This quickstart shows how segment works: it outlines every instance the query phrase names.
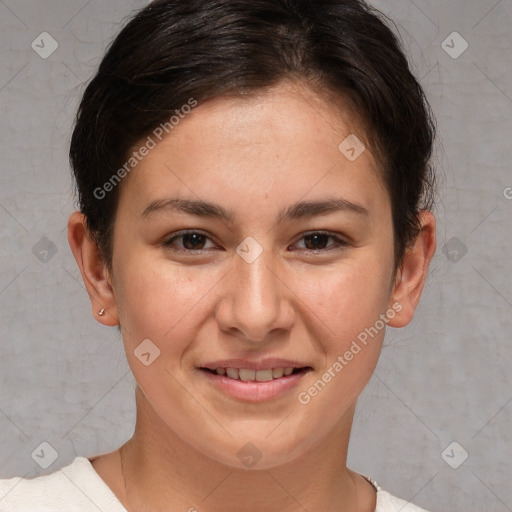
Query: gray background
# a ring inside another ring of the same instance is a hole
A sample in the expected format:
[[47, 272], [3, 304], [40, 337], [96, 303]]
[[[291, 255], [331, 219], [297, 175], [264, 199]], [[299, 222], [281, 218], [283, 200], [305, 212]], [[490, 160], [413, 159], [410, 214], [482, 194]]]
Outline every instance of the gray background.
[[[438, 119], [439, 138], [435, 158], [440, 174], [438, 205], [438, 249], [420, 308], [411, 325], [401, 330], [389, 329], [379, 366], [359, 402], [350, 446], [349, 466], [374, 478], [387, 490], [431, 510], [502, 512], [512, 509], [512, 390], [510, 337], [512, 305], [512, 238], [510, 226], [512, 203], [511, 143], [512, 123], [512, 0], [393, 1], [372, 2], [397, 22], [399, 32]], [[92, 76], [109, 41], [119, 30], [125, 16], [146, 3], [141, 0], [0, 0], [0, 47], [2, 52], [0, 82], [1, 241], [0, 296], [2, 340], [0, 347], [0, 477], [31, 476], [48, 473], [70, 463], [76, 455], [93, 455], [115, 449], [132, 435], [134, 424], [134, 385], [116, 328], [104, 328], [93, 320], [87, 296], [66, 239], [66, 219], [74, 207], [67, 153], [72, 121], [83, 84]], [[58, 42], [57, 51], [43, 60], [30, 45], [45, 30]], [[45, 470], [36, 461], [41, 442], [49, 442], [59, 457]], [[446, 37], [456, 30], [470, 47], [456, 59], [447, 53], [461, 50], [461, 40]], [[458, 467], [463, 452], [446, 448], [456, 440], [470, 456]]]

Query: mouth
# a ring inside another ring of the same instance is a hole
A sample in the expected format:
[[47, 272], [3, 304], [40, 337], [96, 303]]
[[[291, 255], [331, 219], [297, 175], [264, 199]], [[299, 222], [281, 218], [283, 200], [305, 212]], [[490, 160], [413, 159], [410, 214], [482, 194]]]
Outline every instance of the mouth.
[[235, 400], [245, 402], [264, 402], [286, 396], [299, 386], [307, 374], [313, 371], [312, 367], [286, 360], [278, 359], [256, 363], [252, 361], [242, 360], [232, 360], [218, 361], [197, 367], [199, 373], [203, 375], [209, 387]]
[[266, 382], [301, 373], [305, 373], [313, 369], [309, 366], [303, 367], [278, 367], [258, 370], [246, 368], [224, 367], [218, 367], [214, 369], [204, 367], [200, 367], [199, 369], [215, 375], [226, 377], [230, 379], [245, 382]]

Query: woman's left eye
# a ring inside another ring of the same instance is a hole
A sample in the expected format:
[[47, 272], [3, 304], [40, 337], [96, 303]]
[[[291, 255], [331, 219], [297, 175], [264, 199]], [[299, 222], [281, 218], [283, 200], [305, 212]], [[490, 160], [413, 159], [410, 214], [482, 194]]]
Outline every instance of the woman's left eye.
[[[207, 249], [205, 246], [211, 239], [206, 235], [200, 232], [195, 231], [179, 232], [168, 240], [164, 242], [164, 246], [173, 250], [193, 252], [198, 252]], [[325, 251], [349, 245], [346, 241], [328, 232], [322, 232], [313, 232], [303, 236], [295, 245], [304, 241], [304, 247], [301, 247], [300, 250]], [[175, 242], [181, 239], [181, 247], [176, 247]], [[334, 240], [334, 243], [326, 246], [329, 239]]]
[[[328, 232], [312, 232], [302, 237], [300, 241], [305, 240], [305, 249], [315, 251], [325, 251], [334, 249], [340, 247], [347, 246], [348, 244], [346, 241]], [[329, 239], [333, 239], [335, 243], [324, 247]]]

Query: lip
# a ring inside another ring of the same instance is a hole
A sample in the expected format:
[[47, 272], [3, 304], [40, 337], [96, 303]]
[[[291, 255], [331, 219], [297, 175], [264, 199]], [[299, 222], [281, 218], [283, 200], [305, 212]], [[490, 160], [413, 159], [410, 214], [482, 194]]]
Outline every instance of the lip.
[[[208, 372], [210, 371], [198, 368], [199, 374], [204, 376], [213, 385], [222, 392], [232, 397], [243, 401], [254, 402], [259, 402], [278, 398], [297, 386], [305, 375], [306, 375], [313, 369], [309, 367], [303, 371], [264, 382], [235, 380], [228, 377]], [[268, 367], [251, 368], [247, 366], [241, 366], [241, 368], [256, 369], [268, 369]], [[230, 367], [238, 367], [235, 364]], [[223, 367], [221, 365], [216, 367]], [[278, 365], [273, 367], [280, 367]]]
[[229, 359], [213, 361], [198, 365], [198, 368], [207, 368], [214, 371], [218, 368], [238, 368], [256, 370], [256, 371], [282, 367], [284, 368], [289, 367], [298, 368], [311, 367], [309, 364], [301, 362], [279, 358], [267, 358], [260, 360], [252, 360], [242, 359]]

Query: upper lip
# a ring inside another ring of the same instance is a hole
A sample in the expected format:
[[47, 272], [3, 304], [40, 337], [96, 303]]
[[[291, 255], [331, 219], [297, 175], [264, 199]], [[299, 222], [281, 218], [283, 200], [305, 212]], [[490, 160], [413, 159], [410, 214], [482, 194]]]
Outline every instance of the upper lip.
[[199, 365], [199, 368], [206, 368], [214, 371], [218, 368], [232, 368], [257, 370], [263, 370], [277, 368], [290, 368], [288, 367], [299, 368], [310, 367], [309, 365], [296, 361], [279, 358], [269, 358], [258, 361], [243, 359], [227, 359], [204, 363]]

